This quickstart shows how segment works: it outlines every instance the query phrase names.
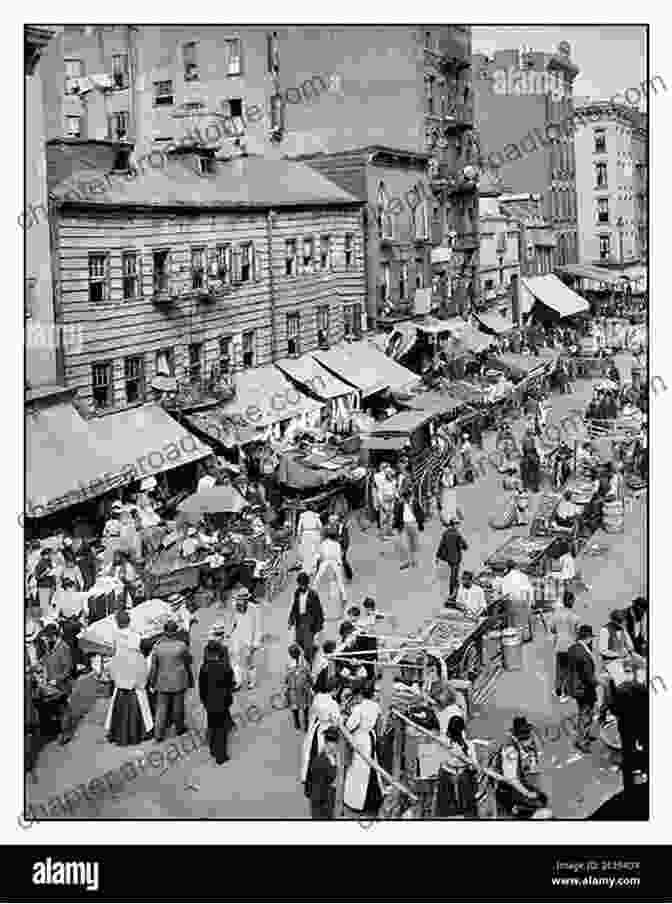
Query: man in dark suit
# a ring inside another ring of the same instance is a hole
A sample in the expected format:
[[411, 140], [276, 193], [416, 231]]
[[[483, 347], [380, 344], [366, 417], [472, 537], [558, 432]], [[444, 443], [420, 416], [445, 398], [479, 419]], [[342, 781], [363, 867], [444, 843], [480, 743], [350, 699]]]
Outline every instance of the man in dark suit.
[[300, 646], [308, 663], [312, 663], [314, 652], [314, 638], [324, 627], [324, 614], [318, 594], [309, 587], [310, 579], [306, 572], [301, 572], [297, 579], [297, 586], [289, 616], [288, 628], [294, 627], [296, 643]]
[[164, 739], [167, 728], [174, 722], [177, 736], [186, 733], [184, 703], [186, 691], [194, 686], [192, 667], [192, 656], [187, 645], [178, 636], [178, 625], [171, 620], [166, 623], [163, 636], [154, 647], [148, 681], [149, 687], [157, 693], [157, 702], [155, 720], [155, 741], [160, 742]]
[[314, 759], [310, 768], [310, 806], [312, 819], [332, 819], [334, 813], [337, 770], [338, 769], [337, 750], [339, 735], [338, 729], [332, 726], [326, 729], [323, 736], [324, 748]]
[[451, 518], [447, 527], [442, 536], [436, 555], [437, 566], [442, 561], [450, 566], [450, 575], [449, 596], [454, 596], [458, 588], [460, 567], [462, 559], [462, 554], [469, 546], [457, 529], [457, 521]]
[[577, 723], [577, 739], [575, 745], [581, 752], [586, 753], [590, 752], [590, 733], [597, 696], [596, 690], [598, 683], [595, 662], [592, 651], [592, 646], [594, 634], [592, 628], [587, 625], [580, 625], [578, 632], [577, 641], [568, 650], [567, 658], [569, 694], [576, 700], [578, 708]]

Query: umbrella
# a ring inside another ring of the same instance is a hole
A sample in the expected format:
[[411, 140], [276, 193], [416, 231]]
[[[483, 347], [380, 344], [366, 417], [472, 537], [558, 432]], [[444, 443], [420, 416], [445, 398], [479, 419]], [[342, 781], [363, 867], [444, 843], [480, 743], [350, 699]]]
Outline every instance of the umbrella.
[[241, 494], [232, 486], [216, 486], [191, 495], [178, 505], [178, 509], [181, 513], [198, 515], [220, 513], [238, 513], [245, 508], [248, 504]]

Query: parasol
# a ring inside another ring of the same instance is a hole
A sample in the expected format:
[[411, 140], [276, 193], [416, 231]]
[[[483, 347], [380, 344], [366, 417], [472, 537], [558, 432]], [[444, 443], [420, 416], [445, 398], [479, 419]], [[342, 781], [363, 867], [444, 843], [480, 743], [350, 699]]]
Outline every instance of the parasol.
[[243, 510], [248, 504], [241, 494], [232, 486], [216, 486], [191, 495], [178, 505], [178, 511], [183, 514], [196, 515], [221, 513], [236, 514]]

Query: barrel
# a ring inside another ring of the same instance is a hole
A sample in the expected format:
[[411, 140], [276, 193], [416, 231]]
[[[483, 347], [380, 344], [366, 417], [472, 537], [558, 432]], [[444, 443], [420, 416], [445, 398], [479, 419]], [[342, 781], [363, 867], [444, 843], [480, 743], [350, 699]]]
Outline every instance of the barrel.
[[502, 643], [503, 663], [505, 670], [518, 670], [522, 669], [522, 631], [518, 628], [507, 628], [502, 633]]
[[502, 631], [492, 631], [485, 634], [483, 638], [483, 644], [484, 658], [486, 663], [498, 657], [502, 651]]
[[608, 533], [622, 533], [624, 530], [624, 507], [622, 501], [616, 500], [617, 501], [605, 502], [603, 505], [603, 524], [604, 530]]

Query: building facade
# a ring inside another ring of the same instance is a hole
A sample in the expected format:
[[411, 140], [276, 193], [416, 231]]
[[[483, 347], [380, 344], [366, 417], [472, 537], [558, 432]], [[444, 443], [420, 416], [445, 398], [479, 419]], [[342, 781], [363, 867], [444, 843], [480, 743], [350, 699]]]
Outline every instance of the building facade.
[[312, 155], [299, 158], [344, 189], [365, 202], [365, 247], [367, 282], [366, 318], [371, 327], [383, 326], [416, 314], [416, 292], [431, 291], [430, 272], [432, 195], [427, 174], [428, 155], [411, 153], [378, 146], [371, 146], [349, 151]]
[[622, 269], [647, 261], [648, 211], [648, 132], [646, 115], [623, 104], [608, 102], [586, 102], [577, 107], [577, 115], [586, 124], [576, 132], [575, 141], [577, 175], [579, 239], [579, 259], [581, 263], [606, 265]]
[[571, 47], [562, 41], [554, 53], [523, 49], [500, 51], [491, 57], [476, 53], [473, 58], [473, 81], [478, 127], [482, 145], [483, 165], [501, 169], [502, 177], [513, 192], [530, 192], [542, 196], [542, 214], [551, 225], [556, 239], [556, 266], [576, 263], [578, 258], [576, 168], [573, 136], [573, 83], [580, 70], [571, 60]]
[[478, 270], [480, 301], [479, 309], [483, 311], [492, 310], [509, 319], [512, 315], [512, 293], [517, 292], [520, 275], [521, 225], [499, 202], [504, 189], [492, 178], [489, 185], [482, 180], [480, 185], [479, 198], [480, 222], [479, 226], [480, 236], [479, 271]]
[[[199, 147], [222, 159], [246, 153], [293, 158], [318, 154], [338, 154], [376, 145], [430, 157], [430, 235], [436, 244], [456, 243], [452, 284], [466, 303], [477, 282], [478, 224], [477, 179], [463, 177], [471, 159], [468, 137], [473, 127], [470, 27], [464, 26], [305, 27], [301, 26], [161, 26], [67, 27], [49, 54], [49, 77], [44, 96], [49, 117], [48, 137], [124, 142], [134, 146], [132, 163], [155, 151], [188, 145]], [[379, 272], [370, 272], [369, 283], [378, 286]]]
[[190, 160], [181, 155], [164, 171], [149, 171], [137, 180], [111, 179], [106, 168], [99, 170], [107, 191], [76, 197], [68, 180], [55, 185], [56, 294], [63, 324], [81, 323], [83, 331], [81, 348], [65, 357], [65, 378], [93, 415], [144, 402], [156, 376], [172, 377], [185, 386], [216, 385], [236, 370], [246, 370], [332, 344], [347, 335], [361, 336], [364, 299], [364, 251], [361, 203], [303, 164], [251, 158], [218, 163], [207, 180], [196, 174]]
[[19, 219], [25, 233], [25, 275], [24, 298], [25, 320], [25, 361], [27, 390], [31, 391], [57, 385], [62, 375], [61, 341], [55, 325], [48, 211], [47, 173], [45, 143], [45, 115], [42, 99], [43, 89], [40, 59], [54, 36], [54, 30], [33, 26], [25, 28], [25, 90], [26, 94], [25, 173], [26, 209]]

